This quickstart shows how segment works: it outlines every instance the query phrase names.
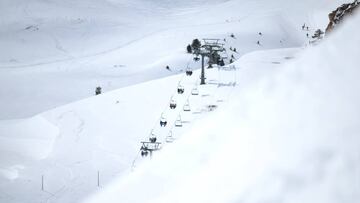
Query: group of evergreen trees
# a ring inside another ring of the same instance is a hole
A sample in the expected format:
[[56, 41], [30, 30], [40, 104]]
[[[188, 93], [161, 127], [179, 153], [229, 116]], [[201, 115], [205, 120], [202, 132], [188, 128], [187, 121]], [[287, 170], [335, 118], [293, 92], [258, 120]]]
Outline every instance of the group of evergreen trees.
[[199, 39], [194, 39], [190, 45], [189, 43], [187, 47], [186, 50], [187, 48], [187, 53], [194, 54], [198, 55], [200, 51], [201, 43]]

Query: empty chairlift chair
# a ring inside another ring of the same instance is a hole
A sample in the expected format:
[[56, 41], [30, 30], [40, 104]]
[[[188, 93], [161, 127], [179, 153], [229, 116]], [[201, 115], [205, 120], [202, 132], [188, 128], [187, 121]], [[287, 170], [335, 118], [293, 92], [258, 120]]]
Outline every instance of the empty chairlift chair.
[[180, 116], [180, 114], [175, 122], [175, 127], [182, 127], [182, 121]]
[[187, 101], [183, 107], [183, 111], [190, 111], [191, 109], [190, 108], [189, 101]]
[[184, 88], [183, 86], [179, 84], [177, 90], [178, 95], [179, 94], [183, 94], [185, 89]]
[[199, 95], [199, 89], [198, 91], [197, 87], [196, 87], [192, 89], [191, 94], [194, 95]]
[[172, 135], [172, 131], [170, 131], [167, 136], [166, 138], [166, 142], [169, 143], [171, 143], [175, 140], [173, 136]]
[[175, 109], [177, 105], [175, 100], [173, 98], [170, 102], [170, 106], [169, 104], [170, 108], [171, 109]]

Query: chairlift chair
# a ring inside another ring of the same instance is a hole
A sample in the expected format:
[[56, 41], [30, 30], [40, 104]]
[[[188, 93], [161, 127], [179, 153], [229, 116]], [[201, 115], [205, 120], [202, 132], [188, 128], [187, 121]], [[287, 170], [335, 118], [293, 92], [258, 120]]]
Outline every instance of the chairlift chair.
[[190, 111], [191, 110], [190, 107], [188, 100], [183, 107], [183, 111]]
[[196, 87], [192, 89], [191, 94], [194, 95], [199, 95], [199, 92], [197, 88]]
[[167, 121], [165, 117], [163, 115], [160, 119], [160, 125], [161, 127], [165, 127], [167, 125]]
[[180, 116], [180, 114], [175, 122], [175, 127], [182, 127], [182, 121]]
[[169, 143], [171, 143], [175, 140], [173, 136], [172, 135], [172, 131], [170, 131], [167, 136], [166, 138], [166, 142]]
[[156, 137], [150, 137], [149, 140], [151, 143], [155, 143], [157, 139]]
[[175, 100], [173, 98], [170, 102], [170, 109], [175, 109], [177, 105]]
[[187, 68], [186, 70], [186, 74], [187, 76], [191, 76], [193, 72], [190, 68]]
[[150, 136], [149, 135], [149, 140], [151, 143], [155, 143], [157, 139], [155, 134], [153, 130], [152, 129]]
[[184, 88], [184, 87], [179, 84], [177, 90], [178, 95], [179, 94], [183, 94], [185, 89]]
[[142, 146], [141, 146], [140, 150], [141, 152], [141, 156], [144, 157], [145, 156], [146, 157], [147, 156], [149, 152], [146, 147]]

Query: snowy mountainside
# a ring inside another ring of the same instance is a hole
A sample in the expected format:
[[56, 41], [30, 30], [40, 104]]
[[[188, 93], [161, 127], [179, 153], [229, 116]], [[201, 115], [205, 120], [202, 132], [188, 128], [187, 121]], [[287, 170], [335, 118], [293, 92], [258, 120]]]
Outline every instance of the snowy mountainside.
[[[86, 1], [73, 1], [5, 0], [1, 2], [0, 11], [1, 18], [0, 25], [0, 61], [0, 119], [12, 119], [29, 117], [58, 106], [94, 95], [94, 88], [102, 85], [104, 92], [122, 87], [178, 73], [185, 68], [191, 57], [185, 54], [185, 47], [192, 39], [207, 37], [225, 38], [233, 32], [238, 40], [232, 40], [231, 45], [237, 48], [239, 54], [234, 54], [236, 58], [249, 51], [300, 46], [307, 40], [304, 33], [299, 30], [299, 26], [306, 22], [314, 29], [326, 25], [327, 18], [317, 13], [327, 13], [335, 7], [340, 0], [329, 3], [328, 1], [306, 2], [280, 0], [271, 2], [263, 0], [251, 1], [234, 0], [230, 1], [175, 1], [154, 1], [136, 0], [102, 1], [98, 0]], [[258, 31], [264, 33], [262, 39], [257, 35]], [[165, 69], [166, 64], [172, 68], [171, 72]], [[262, 46], [257, 46], [256, 41], [260, 41]]]
[[[243, 90], [250, 97], [260, 89], [264, 94], [276, 87], [276, 82], [264, 83], [265, 78], [279, 77], [278, 72], [290, 70], [285, 64], [297, 58], [302, 46], [307, 40], [305, 32], [300, 29], [304, 21], [313, 29], [327, 26], [326, 14], [343, 1], [279, 1], [250, 0], [177, 1], [175, 5], [170, 1], [137, 1], [113, 0], [47, 1], [31, 0], [24, 3], [20, 0], [0, 2], [1, 15], [0, 42], [7, 46], [0, 46], [0, 121], [1, 158], [0, 163], [0, 202], [78, 202], [96, 191], [100, 191], [118, 176], [125, 177], [126, 182], [143, 172], [145, 184], [138, 188], [146, 194], [151, 193], [142, 187], [150, 186], [146, 180], [166, 179], [159, 173], [173, 174], [174, 188], [168, 187], [169, 197], [163, 197], [157, 185], [151, 190], [166, 200], [174, 197], [187, 186], [188, 180], [197, 176], [191, 172], [192, 165], [186, 165], [189, 157], [195, 157], [191, 161], [201, 169], [207, 167], [206, 162], [214, 156], [223, 161], [236, 160], [232, 155], [223, 160], [228, 151], [215, 154], [228, 146], [228, 141], [237, 144], [234, 134], [239, 135], [237, 128], [220, 139], [217, 135], [226, 128], [221, 123], [230, 120], [247, 120], [237, 117], [253, 113], [255, 108], [257, 114], [268, 113], [267, 109], [255, 105], [264, 98], [258, 97], [250, 100], [254, 106], [242, 101]], [[226, 39], [226, 46], [229, 55], [233, 54], [239, 61], [235, 63], [238, 70], [236, 76], [231, 72], [226, 74], [213, 69], [206, 70], [209, 85], [197, 87], [201, 93], [197, 96], [188, 95], [198, 82], [200, 64], [192, 61], [192, 56], [185, 54], [185, 47], [192, 39], [205, 37]], [[139, 156], [140, 141], [147, 140], [151, 130], [163, 141], [170, 129], [177, 142], [165, 146], [163, 151], [156, 155], [150, 163]], [[126, 188], [132, 202], [137, 202], [135, 191], [139, 182], [130, 182], [130, 186]], [[236, 88], [224, 86], [217, 88], [216, 83], [220, 81], [238, 80], [239, 84]], [[168, 159], [182, 160], [174, 164], [179, 170], [167, 171]], [[169, 125], [164, 128], [159, 128], [159, 119], [162, 114], [166, 115]], [[169, 100], [174, 97], [178, 103], [178, 108], [172, 112], [169, 108]], [[185, 87], [185, 95], [177, 95], [175, 91], [180, 81]], [[173, 128], [175, 120], [180, 114], [184, 125], [182, 128]], [[104, 94], [92, 98], [96, 86], [103, 86]], [[193, 76], [185, 77], [183, 72], [189, 66], [195, 70]], [[189, 100], [192, 112], [183, 112], [183, 106]], [[218, 125], [210, 139], [201, 129], [213, 130]], [[183, 177], [184, 185], [177, 185], [179, 180], [174, 176]], [[214, 151], [206, 151], [206, 143], [213, 147]], [[42, 177], [44, 177], [44, 191], [40, 190]], [[207, 107], [216, 103], [215, 112]], [[232, 125], [241, 126], [228, 121], [229, 128], [233, 129]], [[237, 48], [237, 53], [229, 51], [230, 47]], [[244, 145], [243, 157], [249, 153]], [[250, 107], [244, 110], [237, 103]], [[298, 74], [295, 81], [301, 80], [302, 76]], [[171, 72], [165, 69], [166, 64], [170, 66]], [[229, 117], [229, 108], [235, 108]], [[97, 187], [97, 174], [101, 183]], [[128, 176], [133, 167], [135, 173]], [[188, 152], [181, 155], [184, 147]], [[156, 173], [155, 178], [148, 173]], [[229, 37], [232, 32], [236, 37]], [[215, 160], [211, 166], [217, 165]]]
[[[354, 19], [349, 19], [341, 29], [318, 46], [295, 55], [293, 61], [271, 69], [270, 62], [280, 55], [287, 56], [286, 51], [268, 51], [246, 55], [235, 63], [239, 70], [240, 81], [229, 100], [213, 114], [198, 122], [177, 142], [165, 149], [139, 170], [126, 177], [120, 178], [104, 191], [85, 202], [116, 202], [122, 200], [130, 202], [300, 202], [357, 202], [360, 198], [359, 169], [360, 171], [359, 142], [359, 106], [360, 98], [358, 94], [360, 87], [358, 77], [360, 73], [357, 64], [357, 58], [360, 48], [354, 44], [360, 43], [359, 38], [352, 33], [359, 31], [355, 26], [360, 22], [360, 15]], [[268, 63], [255, 60], [263, 55], [270, 59]]]
[[[101, 171], [101, 185], [104, 185], [117, 174], [128, 173], [134, 158], [138, 154], [140, 140], [145, 138], [163, 110], [177, 85], [180, 76], [171, 77], [124, 88], [57, 108], [28, 119], [1, 122], [0, 129], [1, 146], [0, 179], [0, 202], [76, 202], [84, 196], [97, 189], [96, 176], [97, 171]], [[45, 176], [45, 192], [41, 190], [41, 176]], [[22, 196], [18, 195], [18, 190], [22, 191]]]

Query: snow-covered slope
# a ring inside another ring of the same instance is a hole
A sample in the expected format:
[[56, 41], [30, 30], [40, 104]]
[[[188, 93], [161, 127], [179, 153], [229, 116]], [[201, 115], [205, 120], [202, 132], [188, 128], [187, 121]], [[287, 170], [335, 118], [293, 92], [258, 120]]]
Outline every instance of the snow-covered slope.
[[[191, 161], [200, 168], [206, 166], [204, 157], [209, 157], [234, 138], [230, 132], [225, 136], [224, 145], [217, 145], [221, 137], [213, 136], [211, 154], [201, 143], [207, 143], [207, 133], [202, 133], [202, 125], [217, 127], [222, 131], [224, 126], [218, 124], [228, 119], [229, 107], [235, 108], [230, 117], [239, 120], [234, 114], [241, 117], [237, 103], [246, 97], [234, 97], [234, 101], [228, 104], [230, 94], [242, 96], [244, 91], [252, 95], [252, 85], [266, 88], [259, 82], [285, 68], [280, 65], [292, 60], [301, 49], [278, 49], [300, 46], [307, 42], [306, 33], [301, 30], [301, 26], [305, 21], [312, 29], [326, 26], [327, 12], [343, 1], [276, 1], [257, 0], [205, 1], [201, 0], [176, 2], [168, 1], [114, 1], [86, 0], [74, 1], [5, 0], [0, 2], [1, 17], [0, 42], [7, 46], [0, 46], [0, 119], [14, 119], [0, 121], [0, 202], [76, 202], [106, 185], [118, 175], [128, 176], [131, 168], [136, 167], [136, 178], [140, 172], [153, 173], [153, 168], [146, 172], [148, 166], [141, 166], [147, 161], [138, 156], [140, 141], [147, 140], [152, 129], [162, 142], [170, 129], [177, 139], [184, 133], [190, 132], [175, 145], [166, 146], [158, 158], [154, 157], [154, 164], [161, 162], [155, 171], [169, 173], [161, 156], [172, 156], [165, 159], [175, 159], [178, 150], [190, 150], [177, 158], [182, 161], [172, 165], [179, 168], [174, 175], [189, 180], [193, 171], [179, 166], [187, 162], [187, 156], [195, 158]], [[264, 51], [246, 55], [236, 64], [240, 70], [235, 78], [233, 72], [219, 72], [215, 69], [207, 70], [208, 85], [199, 87], [200, 95], [191, 97], [190, 91], [198, 81], [199, 71], [195, 71], [192, 77], [185, 77], [182, 72], [188, 65], [197, 70], [200, 64], [192, 62], [192, 57], [184, 53], [186, 45], [195, 37], [217, 37], [226, 39], [226, 47], [237, 47], [238, 53], [228, 52], [238, 58], [251, 51], [277, 49], [268, 52]], [[99, 84], [106, 91], [117, 89], [102, 95], [67, 104], [73, 101], [91, 96]], [[222, 81], [226, 83], [233, 80], [240, 82], [238, 87], [222, 86], [218, 89], [216, 84]], [[168, 127], [160, 128], [158, 124], [161, 114], [165, 114], [169, 122]], [[178, 101], [178, 108], [172, 112], [167, 105], [172, 96]], [[185, 95], [177, 95], [175, 91], [179, 81], [185, 86]], [[173, 128], [175, 120], [180, 113], [184, 128]], [[192, 109], [191, 113], [182, 111], [182, 107], [188, 99]], [[208, 107], [214, 104], [223, 110], [214, 115]], [[190, 131], [191, 126], [212, 114], [208, 121], [202, 121]], [[131, 185], [138, 186], [135, 180], [127, 189], [130, 194], [134, 194]], [[100, 176], [100, 188], [96, 186], [98, 171]], [[44, 191], [40, 190], [42, 177], [44, 178]], [[165, 65], [170, 65], [172, 71], [165, 70]], [[235, 38], [230, 37], [231, 32], [235, 34]], [[259, 39], [261, 46], [255, 44]], [[178, 191], [169, 187], [169, 191]], [[197, 157], [198, 149], [202, 152]], [[62, 104], [68, 105], [53, 108]], [[264, 33], [259, 37], [258, 32]]]
[[[271, 68], [271, 57], [274, 61], [276, 56], [287, 56], [285, 51], [269, 51], [253, 53], [245, 56], [235, 64], [239, 67], [243, 67], [239, 71], [240, 81], [228, 102], [219, 107], [218, 111], [198, 123], [176, 143], [165, 149], [139, 170], [126, 177], [120, 179], [110, 187], [89, 202], [246, 202], [358, 202], [360, 198], [360, 187], [359, 178], [360, 164], [359, 149], [360, 97], [358, 93], [360, 90], [358, 60], [359, 46], [360, 40], [355, 33], [360, 31], [356, 26], [360, 21], [359, 15], [320, 45], [295, 56], [291, 62], [277, 68]], [[267, 59], [260, 61], [265, 55]]]
[[[0, 112], [0, 119], [9, 119], [29, 117], [46, 110], [93, 95], [95, 87], [100, 86], [106, 91], [177, 73], [185, 67], [191, 57], [184, 54], [186, 45], [194, 38], [213, 37], [224, 38], [233, 32], [238, 40], [231, 42], [232, 46], [237, 48], [239, 53], [236, 57], [253, 50], [300, 46], [306, 41], [305, 33], [298, 30], [305, 21], [312, 29], [325, 26], [328, 13], [342, 0], [330, 2], [323, 0], [312, 2], [279, 0], [270, 2], [265, 0], [230, 0], [192, 1], [188, 0], [179, 2], [170, 1], [120, 0], [63, 1], [55, 0], [48, 1], [30, 0], [5, 0], [0, 2]], [[173, 71], [169, 72], [164, 67], [169, 64]], [[262, 32], [264, 37], [259, 37], [258, 32]], [[255, 44], [259, 40], [262, 46]]]

